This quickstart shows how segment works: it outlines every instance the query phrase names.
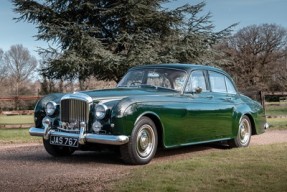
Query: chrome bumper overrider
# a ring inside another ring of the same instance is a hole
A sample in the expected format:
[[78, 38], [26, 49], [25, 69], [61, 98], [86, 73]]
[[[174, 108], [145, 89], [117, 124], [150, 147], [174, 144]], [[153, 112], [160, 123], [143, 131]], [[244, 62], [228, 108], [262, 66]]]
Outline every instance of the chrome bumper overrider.
[[32, 137], [33, 136], [40, 136], [47, 140], [48, 140], [51, 135], [54, 136], [62, 136], [66, 137], [79, 138], [79, 143], [83, 146], [86, 142], [91, 143], [107, 144], [112, 145], [121, 145], [125, 144], [129, 141], [129, 137], [124, 135], [102, 135], [96, 134], [84, 133], [84, 129], [82, 127], [80, 130], [80, 134], [71, 133], [65, 132], [58, 132], [49, 128], [50, 127], [45, 127], [45, 129], [41, 128], [30, 127], [29, 132]]

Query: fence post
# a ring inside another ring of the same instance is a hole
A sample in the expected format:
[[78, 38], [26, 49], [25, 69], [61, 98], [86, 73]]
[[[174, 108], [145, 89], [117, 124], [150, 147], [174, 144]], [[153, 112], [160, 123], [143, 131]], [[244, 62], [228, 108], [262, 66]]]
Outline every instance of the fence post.
[[260, 98], [261, 102], [262, 107], [263, 105], [264, 113], [266, 113], [265, 100], [265, 93], [263, 91], [259, 91]]

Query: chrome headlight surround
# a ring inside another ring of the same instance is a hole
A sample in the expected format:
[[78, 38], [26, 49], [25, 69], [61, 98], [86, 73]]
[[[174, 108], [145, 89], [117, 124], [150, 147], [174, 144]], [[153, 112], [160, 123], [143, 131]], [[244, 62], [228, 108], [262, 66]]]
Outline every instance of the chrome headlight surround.
[[105, 118], [106, 114], [107, 114], [108, 108], [106, 105], [102, 104], [97, 104], [95, 107], [95, 115], [96, 119], [100, 120]]
[[54, 101], [50, 101], [46, 104], [45, 109], [46, 115], [50, 116], [54, 114], [56, 110], [57, 105]]

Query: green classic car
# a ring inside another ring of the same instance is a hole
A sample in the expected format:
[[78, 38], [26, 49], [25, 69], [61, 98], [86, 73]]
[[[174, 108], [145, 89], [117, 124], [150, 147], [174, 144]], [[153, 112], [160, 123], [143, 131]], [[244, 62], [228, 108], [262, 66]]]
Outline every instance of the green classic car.
[[96, 150], [106, 147], [118, 148], [123, 161], [130, 164], [148, 164], [154, 156], [158, 147], [171, 148], [210, 142], [224, 141], [233, 147], [245, 147], [249, 145], [251, 139], [251, 135], [263, 133], [268, 126], [262, 106], [257, 102], [239, 93], [236, 88], [230, 76], [225, 72], [218, 68], [200, 65], [188, 64], [159, 64], [134, 67], [130, 69], [114, 89], [86, 91], [64, 94], [52, 94], [40, 99], [35, 108], [35, 127], [29, 128], [30, 135], [43, 137], [43, 143], [47, 152], [54, 156], [63, 156], [70, 155], [76, 150]]

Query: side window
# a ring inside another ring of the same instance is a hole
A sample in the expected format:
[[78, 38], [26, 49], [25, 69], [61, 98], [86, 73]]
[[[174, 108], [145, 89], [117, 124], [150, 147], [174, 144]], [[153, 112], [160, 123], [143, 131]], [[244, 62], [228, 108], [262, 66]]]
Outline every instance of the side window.
[[227, 93], [227, 89], [225, 81], [225, 76], [219, 73], [209, 71], [209, 74], [211, 89], [214, 93], [215, 92]]
[[235, 88], [233, 84], [230, 80], [231, 79], [228, 79], [227, 77], [225, 78], [226, 80], [227, 89], [228, 93], [232, 94], [236, 94], [237, 93]]
[[206, 85], [206, 83], [203, 71], [199, 71], [199, 70], [197, 71], [193, 71], [191, 74], [185, 89], [185, 92], [194, 92], [197, 90], [195, 89], [201, 88], [203, 93], [204, 92], [207, 90]]
[[181, 74], [181, 75], [175, 78], [173, 83], [174, 87], [175, 90], [180, 91], [183, 89], [185, 82], [186, 78], [186, 74]]

